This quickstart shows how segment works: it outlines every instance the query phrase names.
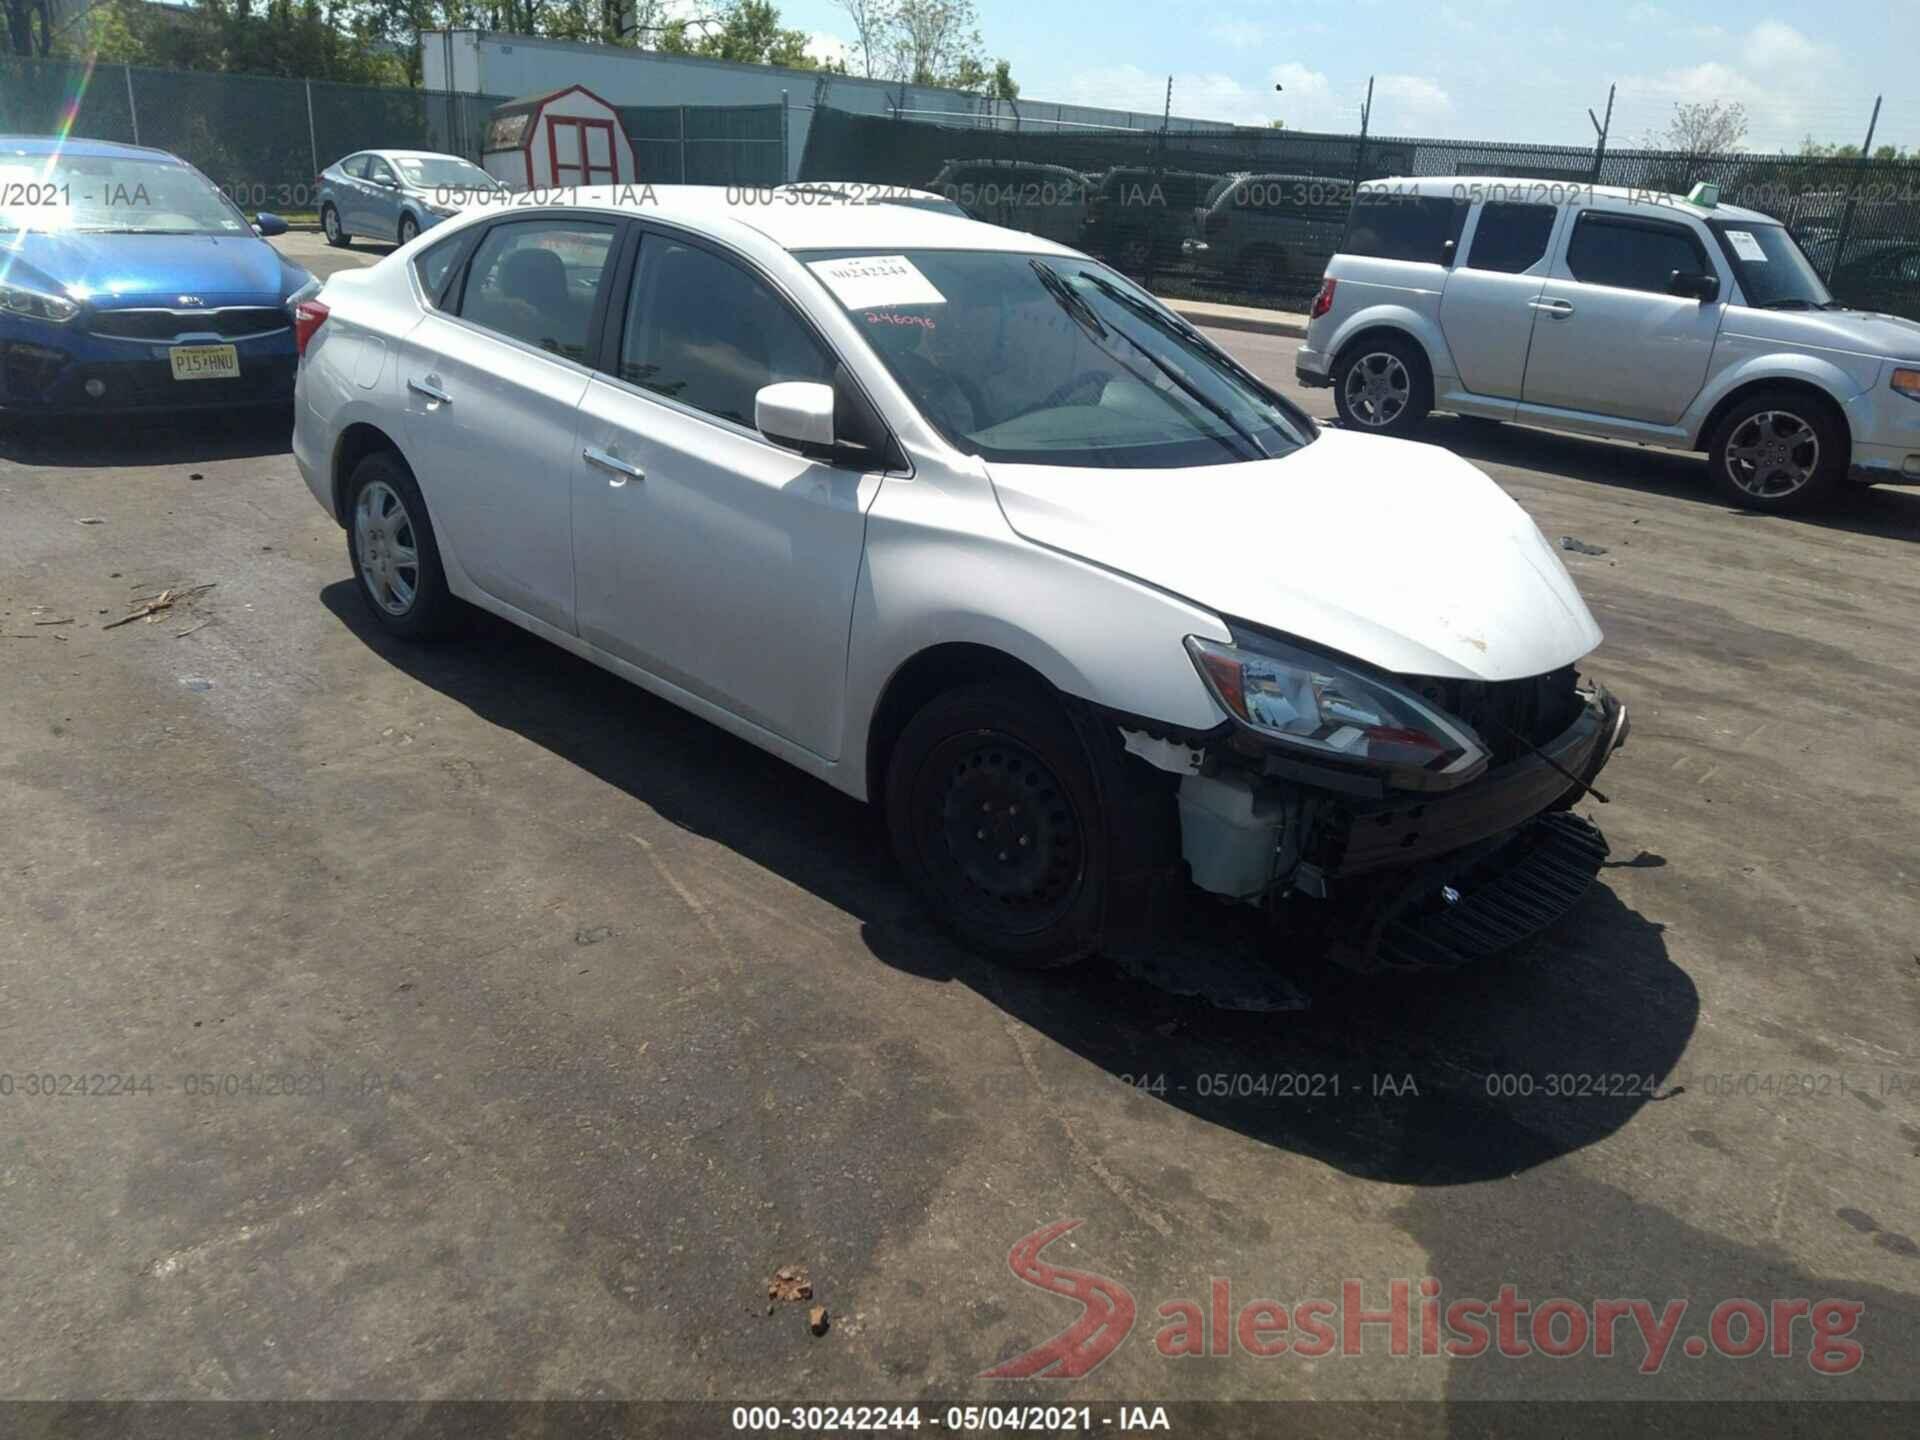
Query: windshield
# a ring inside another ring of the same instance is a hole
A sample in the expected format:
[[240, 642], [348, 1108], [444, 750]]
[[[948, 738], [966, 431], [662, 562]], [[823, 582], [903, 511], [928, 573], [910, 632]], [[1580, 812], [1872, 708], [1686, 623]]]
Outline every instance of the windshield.
[[54, 231], [76, 233], [138, 233], [163, 234], [252, 233], [247, 219], [202, 176], [180, 163], [157, 159], [88, 156], [64, 153], [52, 156], [0, 154], [0, 231]]
[[1085, 258], [994, 252], [918, 250], [903, 253], [807, 252], [800, 255], [846, 309], [922, 414], [956, 447], [989, 460], [1055, 465], [1142, 468], [1221, 464], [1286, 454], [1315, 437], [1314, 423], [1186, 324], [1117, 274]]
[[1741, 221], [1714, 221], [1710, 224], [1738, 279], [1747, 304], [1759, 308], [1806, 309], [1830, 307], [1833, 297], [1792, 236], [1781, 225]]
[[396, 167], [405, 183], [415, 188], [452, 187], [473, 187], [493, 189], [496, 182], [482, 169], [468, 161], [454, 157], [394, 157], [391, 163]]

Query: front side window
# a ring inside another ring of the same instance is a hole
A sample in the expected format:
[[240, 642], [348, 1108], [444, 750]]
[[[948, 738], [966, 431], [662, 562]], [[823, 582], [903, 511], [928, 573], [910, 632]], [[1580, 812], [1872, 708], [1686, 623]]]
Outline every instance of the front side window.
[[595, 300], [608, 260], [615, 231], [613, 225], [571, 220], [548, 220], [494, 225], [482, 239], [469, 268], [459, 311], [464, 320], [575, 361], [587, 361]]
[[1557, 212], [1554, 206], [1503, 202], [1487, 202], [1483, 207], [1465, 266], [1477, 270], [1516, 274], [1526, 271], [1546, 255]]
[[1468, 207], [1449, 197], [1410, 195], [1363, 188], [1355, 198], [1348, 236], [1342, 253], [1363, 257], [1447, 264], [1446, 242], [1458, 240]]
[[0, 155], [0, 233], [20, 231], [98, 234], [253, 234], [248, 219], [199, 172], [181, 163], [144, 157], [83, 155], [69, 150], [57, 155]]
[[1740, 284], [1746, 304], [1759, 308], [1792, 309], [1816, 309], [1832, 305], [1832, 295], [1789, 232], [1778, 224], [1727, 220], [1708, 223]]
[[1567, 265], [1574, 278], [1584, 283], [1667, 294], [1673, 272], [1697, 273], [1710, 270], [1705, 253], [1690, 230], [1675, 225], [1616, 219], [1593, 212], [1582, 212], [1568, 247]]
[[393, 171], [384, 160], [377, 157], [369, 157], [367, 164], [367, 178], [375, 184], [396, 184]]
[[783, 299], [745, 269], [703, 248], [651, 234], [642, 244], [640, 264], [628, 308], [621, 346], [620, 377], [629, 383], [749, 428], [755, 426], [755, 395], [767, 384], [790, 381], [832, 383], [833, 361], [829, 353]]
[[1288, 453], [1315, 437], [1313, 422], [1134, 285], [1098, 263], [1071, 256], [972, 251], [919, 250], [883, 255], [843, 251], [803, 252], [800, 257], [851, 318], [919, 410], [955, 447], [986, 459], [1067, 466], [1180, 467], [1255, 460]]

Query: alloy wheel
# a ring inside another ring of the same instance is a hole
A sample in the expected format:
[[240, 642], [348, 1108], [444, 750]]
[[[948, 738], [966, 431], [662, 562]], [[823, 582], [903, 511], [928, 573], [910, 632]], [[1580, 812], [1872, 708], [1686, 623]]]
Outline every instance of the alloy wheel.
[[418, 548], [412, 521], [398, 492], [384, 481], [375, 480], [363, 487], [355, 511], [354, 536], [363, 581], [372, 600], [392, 616], [404, 616], [412, 609], [420, 581]]
[[1805, 419], [1790, 412], [1771, 410], [1757, 412], [1738, 425], [1727, 441], [1724, 462], [1729, 480], [1739, 490], [1758, 499], [1779, 500], [1804, 488], [1818, 471], [1821, 453], [1818, 435]]
[[323, 215], [323, 227], [326, 237], [330, 243], [337, 243], [340, 236], [340, 224], [337, 212], [332, 206], [327, 206]]
[[1373, 352], [1363, 356], [1349, 368], [1343, 386], [1343, 395], [1350, 413], [1357, 422], [1370, 428], [1384, 428], [1393, 423], [1407, 407], [1412, 395], [1411, 380], [1405, 365], [1397, 356], [1386, 352]]

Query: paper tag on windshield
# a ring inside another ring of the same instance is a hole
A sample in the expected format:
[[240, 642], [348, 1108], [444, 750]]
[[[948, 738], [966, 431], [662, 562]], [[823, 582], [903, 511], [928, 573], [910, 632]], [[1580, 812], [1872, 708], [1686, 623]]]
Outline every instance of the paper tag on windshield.
[[1737, 255], [1742, 259], [1750, 262], [1767, 263], [1768, 257], [1751, 232], [1731, 229], [1725, 232], [1728, 240]]
[[859, 257], [813, 262], [808, 265], [829, 287], [848, 309], [901, 306], [945, 304], [945, 298], [905, 255]]

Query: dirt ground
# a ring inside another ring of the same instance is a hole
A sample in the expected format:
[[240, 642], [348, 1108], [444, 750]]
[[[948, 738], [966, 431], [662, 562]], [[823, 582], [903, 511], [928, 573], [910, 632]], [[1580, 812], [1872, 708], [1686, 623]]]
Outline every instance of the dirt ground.
[[[10, 1338], [0, 1393], [15, 1398], [589, 1398], [1093, 1403], [1123, 1399], [1920, 1399], [1920, 789], [1912, 754], [1920, 679], [1920, 491], [1875, 490], [1810, 520], [1734, 514], [1710, 497], [1699, 458], [1436, 418], [1425, 437], [1473, 458], [1539, 520], [1606, 553], [1565, 556], [1607, 635], [1588, 668], [1631, 705], [1633, 738], [1606, 773], [1609, 868], [1576, 913], [1530, 956], [1446, 979], [1355, 986], [1298, 1015], [1227, 1014], [1159, 993], [1101, 963], [1042, 978], [994, 970], [941, 940], [908, 899], [869, 813], [775, 760], [543, 643], [493, 622], [438, 650], [390, 643], [362, 614], [341, 537], [297, 477], [281, 419], [0, 435], [0, 1107], [0, 1309]], [[1207, 1354], [1174, 1360], [1156, 1345], [1182, 1300], [1333, 1297], [1357, 1281], [1370, 1311], [1429, 1276], [1456, 1297], [1689, 1302], [1659, 1374], [1625, 1335], [1613, 1357], [1393, 1356], [1378, 1324], [1358, 1356]], [[1046, 1258], [1114, 1281], [1138, 1304], [1132, 1334], [1083, 1379], [983, 1378], [1076, 1319], [1076, 1301], [1016, 1279], [1008, 1254], [1020, 1237], [1072, 1219]], [[1804, 1320], [1787, 1356], [1691, 1353], [1718, 1303], [1858, 1301], [1859, 1365], [1820, 1374]], [[1289, 389], [1293, 341], [1223, 332], [1225, 346]], [[831, 1326], [815, 1337], [800, 1302], [768, 1302], [769, 1276], [803, 1264]], [[136, 1077], [118, 1094], [44, 1093], [46, 1075]], [[107, 627], [165, 590], [179, 598], [149, 621]]]

